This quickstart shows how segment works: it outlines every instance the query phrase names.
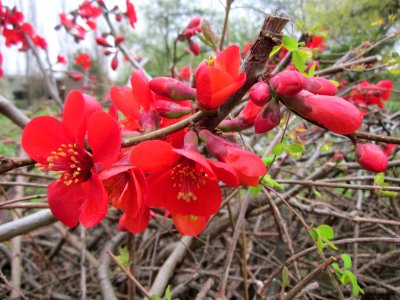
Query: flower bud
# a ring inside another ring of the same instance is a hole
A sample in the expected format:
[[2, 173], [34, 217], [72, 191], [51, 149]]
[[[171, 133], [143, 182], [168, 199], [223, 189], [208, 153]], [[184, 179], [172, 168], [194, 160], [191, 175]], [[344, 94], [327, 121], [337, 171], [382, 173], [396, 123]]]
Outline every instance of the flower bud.
[[335, 85], [330, 81], [324, 78], [320, 77], [313, 77], [309, 78], [306, 78], [304, 86], [304, 89], [314, 94], [319, 95], [328, 95], [333, 96], [337, 94], [337, 89]]
[[262, 106], [258, 106], [252, 101], [248, 101], [244, 108], [242, 110], [239, 114], [238, 118], [242, 120], [244, 122], [242, 123], [253, 125], [257, 116], [262, 109]]
[[277, 101], [271, 101], [257, 116], [255, 122], [255, 133], [258, 134], [265, 133], [271, 130], [277, 126], [280, 122], [281, 118], [279, 102]]
[[341, 98], [334, 96], [316, 95], [304, 90], [294, 96], [290, 97], [282, 97], [281, 100], [287, 107], [308, 121], [338, 134], [350, 134], [356, 131], [361, 125], [363, 119], [363, 115], [358, 108], [349, 102]]
[[114, 69], [114, 71], [118, 68], [119, 62], [118, 57], [118, 53], [116, 53], [113, 58], [111, 62], [111, 67], [113, 71]]
[[228, 120], [223, 120], [218, 126], [219, 129], [224, 132], [238, 132], [251, 127], [254, 125], [251, 123], [246, 123], [240, 118], [234, 118], [236, 119]]
[[196, 56], [198, 56], [200, 53], [200, 44], [197, 43], [192, 41], [191, 39], [189, 42], [189, 48], [192, 53]]
[[254, 102], [255, 105], [261, 106], [265, 105], [271, 98], [270, 89], [269, 85], [263, 82], [258, 82], [252, 86], [250, 90], [249, 95], [250, 100]]
[[357, 144], [355, 149], [355, 153], [356, 159], [360, 166], [365, 169], [377, 173], [385, 171], [388, 165], [388, 158], [387, 156], [380, 147], [374, 144], [368, 143], [370, 144]]
[[96, 42], [99, 46], [106, 47], [111, 47], [111, 45], [107, 42], [106, 38], [102, 37], [96, 37]]
[[153, 106], [160, 116], [165, 117], [171, 119], [177, 119], [188, 114], [190, 114], [193, 110], [192, 106], [182, 106], [176, 103], [170, 101], [159, 100], [155, 102], [154, 102]]
[[149, 82], [149, 86], [152, 91], [161, 96], [173, 99], [174, 100], [194, 100], [196, 97], [196, 89], [190, 87], [184, 83], [175, 79], [167, 77], [158, 77], [153, 79]]
[[120, 43], [124, 42], [125, 39], [124, 36], [120, 35], [117, 35], [115, 38], [115, 44], [117, 47]]
[[294, 71], [282, 71], [270, 79], [269, 83], [273, 90], [280, 96], [286, 97], [295, 95], [300, 92], [303, 88], [305, 82], [305, 78], [300, 72]]

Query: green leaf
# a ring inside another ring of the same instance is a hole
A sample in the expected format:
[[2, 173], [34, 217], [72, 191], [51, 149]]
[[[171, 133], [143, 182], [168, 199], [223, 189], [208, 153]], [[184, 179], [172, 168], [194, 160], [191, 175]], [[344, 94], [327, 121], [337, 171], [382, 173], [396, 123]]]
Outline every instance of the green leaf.
[[333, 83], [335, 86], [335, 87], [339, 87], [340, 85], [341, 84], [337, 81], [332, 79], [328, 80]]
[[308, 72], [308, 76], [311, 77], [314, 75], [317, 63], [314, 61], [311, 66]]
[[298, 43], [296, 39], [288, 35], [284, 35], [282, 39], [282, 45], [290, 51], [295, 51], [298, 47]]
[[380, 193], [385, 196], [390, 197], [397, 197], [398, 193], [397, 192], [389, 191], [381, 191]]
[[317, 190], [315, 189], [313, 189], [313, 192], [315, 196], [319, 199], [323, 198], [322, 197], [321, 193]]
[[311, 35], [320, 27], [320, 24], [316, 24], [309, 30], [308, 34]]
[[280, 45], [276, 45], [276, 47], [275, 45], [269, 55], [269, 59], [270, 58], [276, 54], [276, 53], [280, 51], [281, 47]]
[[343, 263], [344, 269], [349, 270], [351, 270], [352, 266], [352, 260], [349, 254], [345, 253], [344, 253], [340, 255], [342, 260], [343, 260]]
[[119, 247], [119, 256], [118, 254], [117, 259], [122, 265], [127, 266], [128, 266], [129, 262], [129, 255], [128, 251], [126, 247]]
[[330, 248], [334, 250], [338, 250], [337, 246], [336, 246], [326, 238], [322, 238], [323, 242], [325, 242]]
[[374, 178], [374, 184], [382, 186], [382, 185], [384, 182], [384, 173], [382, 172], [383, 173], [378, 173]]
[[274, 155], [270, 155], [270, 156], [263, 158], [262, 159], [263, 162], [265, 166], [269, 166], [274, 160]]
[[166, 300], [171, 300], [171, 294], [170, 285], [168, 285], [166, 289], [165, 294]]
[[280, 144], [277, 144], [273, 147], [272, 152], [276, 155], [278, 156], [282, 154], [284, 150], [284, 145], [282, 143], [278, 143]]
[[297, 50], [296, 50], [303, 59], [304, 60], [306, 60], [312, 58], [312, 51], [308, 48], [301, 48]]
[[298, 70], [303, 73], [305, 69], [305, 64], [304, 60], [297, 50], [293, 52], [292, 57], [293, 62], [297, 70]]
[[151, 300], [162, 300], [162, 298], [160, 296], [156, 295], [152, 295], [151, 298]]
[[276, 187], [282, 190], [285, 188], [285, 187], [277, 182], [274, 179], [273, 180], [269, 174], [266, 174], [264, 177], [263, 181], [269, 186], [272, 187]]
[[301, 144], [292, 144], [287, 146], [286, 145], [285, 150], [286, 150], [290, 153], [292, 154], [297, 153], [303, 153], [304, 151], [304, 146]]
[[261, 184], [255, 187], [251, 186], [249, 189], [249, 190], [253, 197], [256, 197], [258, 195], [262, 188], [262, 185]]
[[282, 270], [282, 288], [286, 288], [289, 284], [289, 272], [287, 267], [285, 266]]
[[334, 232], [332, 228], [328, 225], [327, 225], [324, 224], [317, 227], [317, 231], [322, 235], [328, 239], [333, 239], [334, 237]]

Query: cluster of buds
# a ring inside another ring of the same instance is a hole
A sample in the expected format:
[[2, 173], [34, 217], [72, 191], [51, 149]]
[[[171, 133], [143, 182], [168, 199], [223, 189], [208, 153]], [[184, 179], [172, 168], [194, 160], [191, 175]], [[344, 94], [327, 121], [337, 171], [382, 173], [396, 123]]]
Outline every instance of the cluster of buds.
[[369, 83], [368, 81], [364, 81], [358, 84], [349, 94], [346, 98], [347, 99], [361, 106], [366, 107], [372, 105], [376, 105], [383, 110], [384, 106], [383, 101], [387, 101], [390, 97], [392, 88], [393, 88], [393, 83], [389, 80], [382, 80], [375, 84]]
[[196, 33], [200, 33], [202, 30], [201, 23], [202, 25], [202, 20], [200, 17], [196, 17], [191, 19], [186, 27], [183, 31], [178, 37], [178, 40], [183, 42], [184, 41], [188, 42], [190, 52], [197, 56], [200, 54], [200, 44], [194, 41], [192, 37], [196, 35]]

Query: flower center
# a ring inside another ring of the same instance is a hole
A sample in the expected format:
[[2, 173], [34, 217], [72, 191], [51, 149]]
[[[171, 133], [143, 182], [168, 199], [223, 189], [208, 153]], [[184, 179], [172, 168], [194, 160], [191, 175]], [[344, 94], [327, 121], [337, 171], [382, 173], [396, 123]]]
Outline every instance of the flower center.
[[206, 60], [207, 65], [211, 67], [213, 67], [215, 62], [215, 57], [212, 55], [210, 55], [208, 60]]
[[182, 159], [178, 164], [174, 166], [171, 172], [171, 177], [173, 181], [173, 187], [178, 189], [177, 200], [183, 200], [187, 202], [196, 201], [198, 198], [196, 194], [196, 189], [198, 189], [205, 184], [205, 173], [198, 169], [193, 161], [186, 159]]
[[49, 171], [54, 171], [61, 174], [60, 181], [64, 182], [67, 186], [76, 183], [85, 181], [89, 178], [90, 174], [90, 170], [93, 164], [91, 155], [82, 149], [76, 144], [63, 144], [55, 151], [50, 152], [52, 155], [47, 158], [47, 165], [40, 165], [42, 170]]

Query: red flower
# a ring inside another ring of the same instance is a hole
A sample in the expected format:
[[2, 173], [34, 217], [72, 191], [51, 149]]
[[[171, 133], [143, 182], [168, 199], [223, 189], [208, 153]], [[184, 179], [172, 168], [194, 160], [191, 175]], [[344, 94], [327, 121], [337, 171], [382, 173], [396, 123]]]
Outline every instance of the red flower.
[[360, 166], [367, 170], [378, 173], [385, 171], [388, 165], [388, 157], [380, 147], [374, 144], [357, 144], [355, 151], [356, 159]]
[[199, 55], [201, 50], [200, 46], [201, 45], [191, 40], [189, 40], [189, 49], [191, 53], [192, 53], [196, 56], [198, 56]]
[[361, 125], [363, 119], [363, 115], [358, 108], [349, 102], [341, 98], [334, 96], [316, 95], [304, 90], [294, 96], [280, 99], [290, 109], [298, 114], [303, 118], [317, 125], [339, 134], [350, 134], [356, 131]]
[[67, 31], [71, 30], [75, 25], [74, 21], [68, 18], [68, 16], [64, 13], [59, 13], [60, 23], [64, 26]]
[[[119, 156], [121, 138], [119, 127], [115, 120], [106, 113], [102, 112], [100, 104], [88, 95], [84, 95], [78, 91], [72, 91], [67, 97], [62, 122], [50, 116], [37, 117], [28, 123], [24, 130], [22, 138], [22, 145], [27, 154], [39, 163], [43, 170], [60, 172], [61, 176], [59, 180], [50, 184], [47, 193], [49, 206], [54, 216], [70, 228], [76, 226], [78, 221], [85, 227], [91, 227], [97, 224], [105, 217], [108, 207], [108, 199], [104, 188], [98, 176], [98, 171], [102, 168], [110, 166]], [[92, 153], [85, 150], [84, 146], [86, 133]]]
[[85, 19], [92, 18], [96, 18], [101, 15], [101, 10], [99, 7], [91, 5], [91, 1], [85, 0], [80, 6], [79, 4], [79, 8], [78, 12], [81, 17]]
[[223, 138], [215, 135], [205, 129], [199, 131], [200, 138], [206, 143], [207, 151], [221, 161], [234, 168], [238, 176], [240, 183], [245, 185], [256, 186], [259, 184], [259, 177], [264, 175], [268, 171], [261, 159], [255, 154], [239, 147]]
[[147, 196], [147, 183], [143, 173], [140, 169], [132, 166], [115, 166], [100, 173], [99, 176], [103, 183], [108, 195], [109, 200], [114, 207], [121, 209], [124, 213], [120, 220], [120, 227], [122, 227], [134, 234], [144, 231], [146, 229], [150, 219], [150, 210], [144, 203]]
[[138, 167], [148, 174], [149, 195], [146, 202], [148, 206], [166, 209], [173, 214], [203, 216], [208, 216], [216, 212], [220, 207], [222, 196], [221, 190], [216, 180], [216, 176], [206, 158], [194, 151], [182, 149], [174, 149], [169, 143], [158, 140], [143, 142], [133, 148], [131, 156], [131, 161], [133, 165]]
[[89, 69], [91, 65], [91, 60], [90, 56], [86, 53], [80, 53], [82, 54], [78, 54], [75, 58], [75, 63], [80, 66], [85, 71]]
[[324, 39], [323, 37], [313, 36], [312, 35], [311, 40], [310, 40], [306, 42], [306, 47], [307, 47], [311, 49], [317, 49], [320, 51], [322, 51], [326, 49], [327, 47], [325, 43], [324, 45]]
[[131, 0], [126, 0], [126, 4], [127, 10], [126, 14], [129, 20], [129, 22], [133, 29], [134, 27], [135, 29], [135, 24], [137, 21], [136, 13], [135, 10], [134, 5], [129, 1]]
[[217, 51], [217, 56], [215, 60], [212, 56], [208, 62], [204, 61], [197, 67], [195, 75], [196, 80], [197, 96], [196, 101], [200, 109], [208, 111], [217, 109], [221, 105], [234, 93], [243, 85], [246, 80], [246, 72], [239, 73], [240, 67], [240, 51], [239, 47], [234, 45], [227, 48], [222, 52]]

